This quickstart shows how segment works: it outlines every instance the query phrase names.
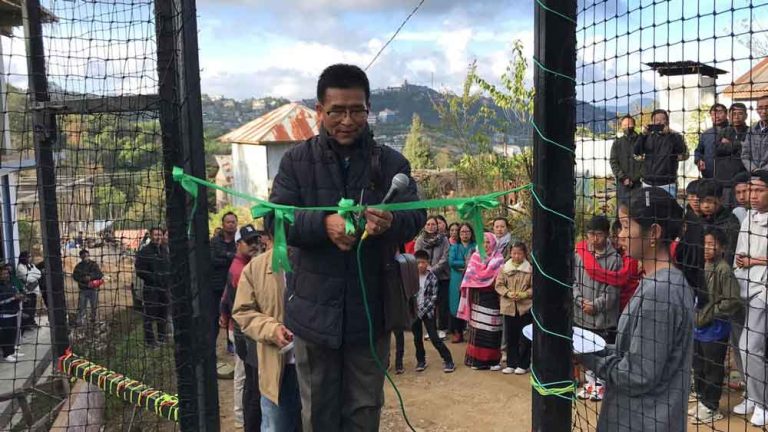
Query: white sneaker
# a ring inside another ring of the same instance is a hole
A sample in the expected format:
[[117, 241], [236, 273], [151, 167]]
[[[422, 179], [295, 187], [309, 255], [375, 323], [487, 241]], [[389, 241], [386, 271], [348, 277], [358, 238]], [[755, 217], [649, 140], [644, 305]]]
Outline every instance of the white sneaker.
[[518, 367], [519, 368], [515, 368], [514, 373], [517, 375], [523, 375], [527, 373], [528, 371], [528, 369], [526, 369]]
[[697, 402], [694, 406], [694, 407], [689, 410], [687, 412], [689, 416], [694, 417], [698, 417], [699, 413], [701, 413], [707, 408], [701, 402]]
[[498, 371], [502, 370], [502, 369], [501, 365], [497, 364], [498, 365], [491, 366], [490, 369], [492, 371]]
[[755, 403], [748, 399], [744, 399], [742, 402], [735, 406], [734, 406], [732, 410], [734, 414], [743, 415], [747, 415], [752, 413], [755, 409]]
[[703, 410], [698, 413], [692, 420], [692, 423], [695, 424], [712, 423], [723, 418], [723, 416], [720, 412], [716, 410], [712, 410], [706, 407], [703, 407]]
[[502, 370], [503, 375], [504, 374], [511, 374], [515, 373], [515, 369], [510, 367], [507, 367]]
[[438, 333], [438, 335], [441, 340], [445, 340], [447, 336], [446, 332], [442, 330], [439, 330]]
[[750, 423], [756, 426], [761, 426], [759, 427], [765, 426], [768, 422], [768, 413], [764, 408], [755, 406], [753, 414], [750, 420]]
[[14, 355], [10, 355], [3, 358], [4, 361], [10, 363], [16, 363], [18, 360], [16, 356]]
[[15, 351], [14, 356], [18, 358], [19, 357], [24, 357], [25, 355], [25, 354], [20, 352], [16, 352]]

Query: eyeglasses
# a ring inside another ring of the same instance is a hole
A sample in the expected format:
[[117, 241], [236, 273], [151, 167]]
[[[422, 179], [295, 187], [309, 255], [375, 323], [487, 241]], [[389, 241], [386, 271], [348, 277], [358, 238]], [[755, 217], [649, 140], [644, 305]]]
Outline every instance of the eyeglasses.
[[366, 107], [362, 106], [356, 106], [358, 107], [336, 108], [332, 109], [326, 112], [327, 117], [331, 120], [335, 121], [339, 121], [344, 119], [348, 115], [352, 120], [359, 121], [367, 118], [369, 111]]

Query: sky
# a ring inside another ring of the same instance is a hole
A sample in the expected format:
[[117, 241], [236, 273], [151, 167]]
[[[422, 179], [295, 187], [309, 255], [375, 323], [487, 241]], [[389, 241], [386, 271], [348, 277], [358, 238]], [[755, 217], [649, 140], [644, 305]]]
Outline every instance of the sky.
[[[366, 66], [420, 0], [198, 0], [198, 29], [202, 92], [239, 99], [268, 96], [283, 97], [293, 100], [313, 97], [317, 78], [323, 68], [338, 61]], [[577, 43], [577, 97], [597, 104], [626, 103], [659, 89], [660, 79], [645, 63], [656, 61], [694, 60], [710, 64], [728, 72], [718, 82], [720, 90], [759, 61], [736, 38], [748, 36], [768, 38], [768, 8], [768, 0], [579, 0]], [[459, 91], [469, 63], [477, 60], [479, 75], [495, 83], [508, 65], [514, 40], [521, 40], [530, 62], [533, 51], [534, 0], [427, 0], [396, 38], [368, 70], [372, 88], [394, 87], [406, 81], [443, 90]], [[151, 0], [76, 2], [49, 0], [43, 2], [60, 18], [59, 23], [45, 26], [50, 79], [66, 89], [100, 94], [153, 93], [157, 83]], [[15, 38], [2, 38], [6, 80], [24, 87], [26, 76], [21, 29]], [[528, 69], [527, 80], [532, 82], [532, 69]]]

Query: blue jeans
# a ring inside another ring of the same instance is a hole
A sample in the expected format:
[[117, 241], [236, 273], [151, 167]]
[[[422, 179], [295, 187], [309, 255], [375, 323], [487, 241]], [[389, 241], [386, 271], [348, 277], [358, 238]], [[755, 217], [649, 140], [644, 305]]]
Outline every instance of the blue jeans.
[[643, 184], [643, 188], [656, 187], [664, 190], [668, 193], [674, 198], [676, 199], [677, 197], [677, 184], [673, 183], [665, 185], [657, 185], [655, 186], [644, 183]]
[[301, 429], [301, 403], [295, 365], [289, 364], [284, 367], [279, 396], [279, 405], [273, 404], [275, 403], [261, 395], [261, 409], [262, 413], [261, 432], [299, 432]]

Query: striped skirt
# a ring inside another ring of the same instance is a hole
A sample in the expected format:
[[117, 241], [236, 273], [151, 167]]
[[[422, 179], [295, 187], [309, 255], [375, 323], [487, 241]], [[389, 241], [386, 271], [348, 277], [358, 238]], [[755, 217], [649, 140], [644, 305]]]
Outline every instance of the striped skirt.
[[465, 360], [466, 366], [484, 369], [499, 364], [501, 360], [502, 318], [500, 311], [500, 303], [498, 294], [493, 289], [487, 290], [472, 289], [470, 293], [470, 306], [469, 337]]

